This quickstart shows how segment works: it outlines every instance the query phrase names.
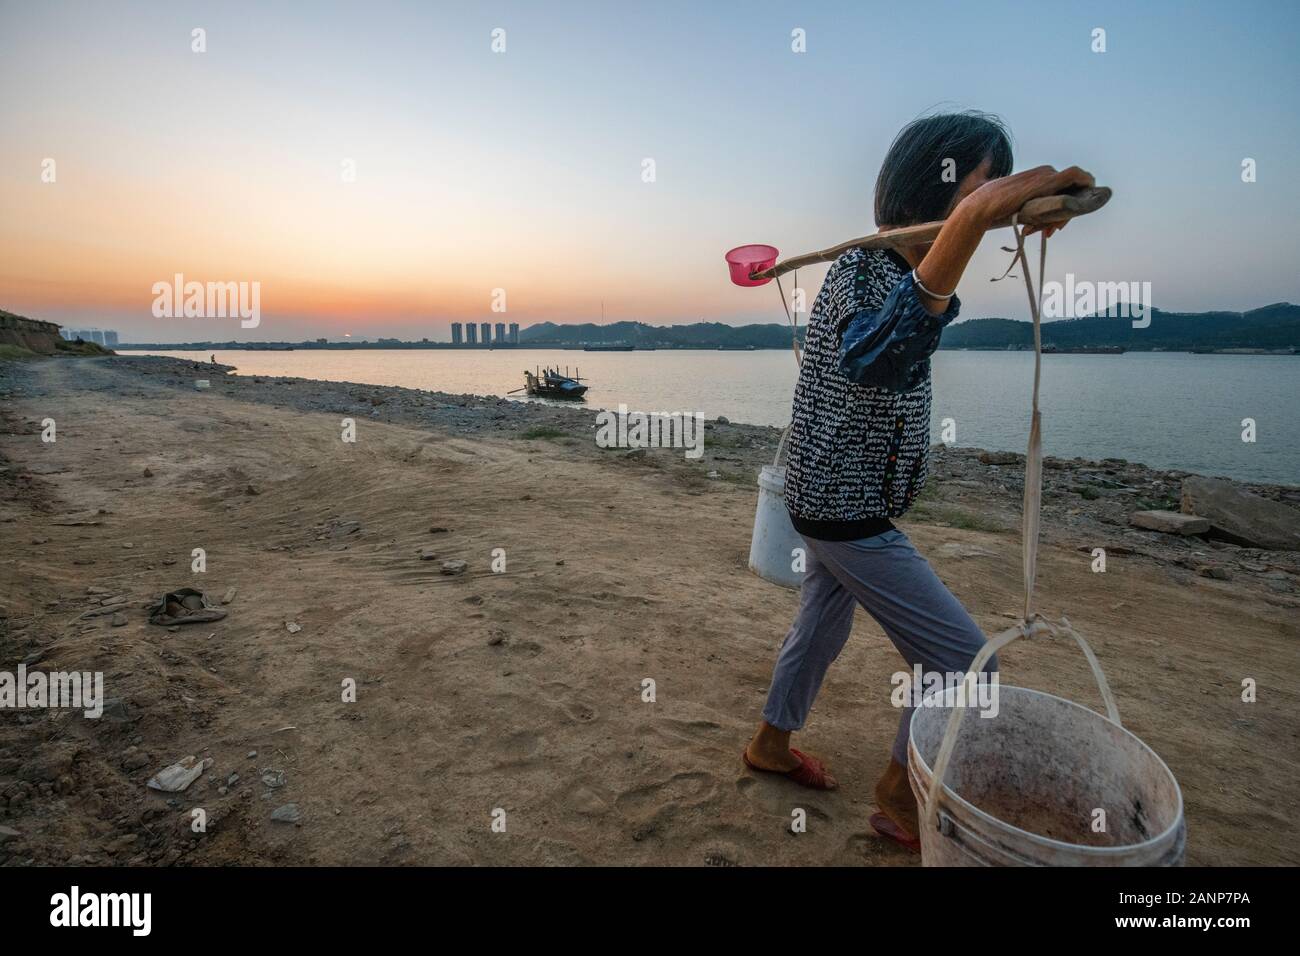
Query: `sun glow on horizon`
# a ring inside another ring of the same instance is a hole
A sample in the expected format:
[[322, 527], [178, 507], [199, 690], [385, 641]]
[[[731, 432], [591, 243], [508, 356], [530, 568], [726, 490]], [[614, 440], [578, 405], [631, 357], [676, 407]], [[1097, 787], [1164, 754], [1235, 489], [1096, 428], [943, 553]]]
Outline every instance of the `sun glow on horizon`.
[[[729, 284], [722, 253], [745, 242], [771, 242], [789, 256], [873, 231], [871, 184], [888, 143], [901, 124], [938, 103], [1002, 112], [1016, 135], [1017, 166], [1082, 161], [1117, 192], [1104, 223], [1080, 223], [1064, 235], [1072, 271], [1081, 277], [1139, 270], [1168, 310], [1241, 309], [1296, 297], [1291, 262], [1300, 201], [1280, 171], [1296, 150], [1296, 93], [1289, 80], [1295, 12], [1277, 12], [1278, 28], [1239, 46], [1229, 13], [1181, 18], [1177, 4], [1115, 5], [1106, 13], [1118, 42], [1103, 62], [1088, 50], [1088, 31], [1062, 10], [1026, 22], [1013, 8], [953, 9], [932, 69], [901, 85], [912, 46], [935, 40], [922, 23], [896, 23], [896, 42], [862, 57], [880, 11], [834, 2], [800, 12], [809, 52], [791, 53], [786, 7], [758, 0], [742, 19], [696, 5], [626, 10], [578, 2], [545, 7], [506, 3], [489, 16], [464, 6], [393, 2], [346, 13], [234, 2], [202, 10], [209, 46], [200, 54], [189, 46], [194, 12], [159, 4], [144, 23], [103, 5], [51, 3], [0, 8], [0, 107], [6, 146], [0, 159], [0, 308], [45, 319], [113, 324], [127, 341], [183, 341], [194, 337], [298, 339], [341, 333], [445, 338], [451, 321], [590, 322], [632, 320], [653, 324], [785, 322], [775, 288], [741, 289]], [[258, 282], [264, 318], [259, 329], [151, 316], [152, 285], [178, 274], [200, 282]], [[987, 65], [986, 48], [1012, 26], [1053, 55], [1058, 95], [1086, 100], [1102, 125], [1062, 124], [1043, 114], [1036, 90], [1010, 87]], [[1273, 239], [1250, 249], [1210, 244], [1189, 223], [1184, 196], [1198, 195], [1197, 213]], [[963, 317], [1023, 314], [1011, 284], [974, 283], [963, 289]], [[994, 236], [978, 252], [971, 274], [997, 275], [1006, 264]], [[1197, 54], [1198, 71], [1170, 70], [1172, 53], [1135, 59], [1132, 48]], [[1260, 180], [1246, 188], [1235, 177], [1241, 154], [1259, 159]], [[872, 109], [845, 110], [849, 88], [875, 91]], [[508, 26], [509, 50], [494, 54], [488, 38], [498, 18]], [[810, 301], [825, 269], [819, 266], [798, 275]], [[1109, 144], [1137, 139], [1148, 148], [1119, 152]], [[498, 290], [506, 290], [507, 314], [492, 311]]]

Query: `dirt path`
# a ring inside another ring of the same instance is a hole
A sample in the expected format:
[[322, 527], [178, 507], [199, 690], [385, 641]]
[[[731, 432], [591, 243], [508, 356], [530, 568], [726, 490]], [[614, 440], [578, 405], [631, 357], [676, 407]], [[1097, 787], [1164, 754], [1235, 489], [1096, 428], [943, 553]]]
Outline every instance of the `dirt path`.
[[[107, 696], [127, 700], [128, 720], [0, 711], [0, 822], [21, 834], [0, 845], [10, 861], [381, 864], [914, 864], [914, 858], [880, 841], [865, 824], [897, 719], [887, 697], [900, 659], [865, 614], [827, 683], [802, 744], [830, 761], [843, 789], [820, 795], [745, 773], [737, 759], [761, 708], [773, 658], [798, 598], [746, 572], [753, 491], [723, 482], [683, 483], [668, 469], [592, 460], [545, 441], [451, 435], [360, 420], [356, 444], [342, 443], [338, 418], [149, 385], [103, 361], [52, 360], [28, 367], [35, 378], [8, 406], [0, 567], [0, 670], [40, 652], [39, 668], [103, 670]], [[1112, 556], [1107, 574], [1091, 574], [1088, 554], [1052, 546], [1040, 557], [1041, 608], [1066, 614], [1093, 640], [1127, 723], [1172, 766], [1187, 799], [1189, 864], [1300, 864], [1296, 805], [1299, 648], [1295, 610], [1242, 599], [1225, 581], [1175, 579], [1163, 570]], [[1003, 628], [1019, 602], [1019, 546], [1015, 536], [910, 524], [906, 530], [988, 632]], [[1003, 653], [1004, 682], [1037, 687], [1096, 706], [1099, 699], [1076, 649], [1037, 643]], [[145, 623], [144, 601], [183, 584], [238, 592], [225, 621], [170, 631]], [[189, 753], [214, 763], [188, 791], [169, 800], [143, 786], [152, 772]], [[113, 627], [108, 616], [70, 624], [90, 604], [89, 586], [127, 594], [127, 625]], [[291, 801], [302, 810], [301, 826], [271, 821], [271, 811]], [[992, 556], [945, 557], [942, 545], [975, 544]], [[793, 808], [808, 811], [808, 833], [789, 833]], [[38, 422], [55, 418], [58, 442], [41, 443]], [[1258, 703], [1241, 703], [1241, 680], [1258, 681]], [[192, 549], [206, 550], [207, 573], [190, 573]], [[439, 573], [446, 558], [469, 562], [462, 576]], [[191, 832], [193, 808], [207, 811], [207, 833]], [[284, 771], [284, 786], [268, 789], [261, 771]], [[506, 810], [506, 833], [492, 832], [494, 808]], [[356, 680], [357, 702], [341, 701], [344, 680]], [[506, 571], [492, 573], [493, 549], [504, 549]], [[655, 680], [656, 702], [642, 701], [643, 679]]]

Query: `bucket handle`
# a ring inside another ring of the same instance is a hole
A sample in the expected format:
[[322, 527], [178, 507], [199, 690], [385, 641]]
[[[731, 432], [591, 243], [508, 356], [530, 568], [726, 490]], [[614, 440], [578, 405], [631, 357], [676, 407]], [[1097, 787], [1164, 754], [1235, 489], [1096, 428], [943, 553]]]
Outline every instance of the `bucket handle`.
[[[797, 366], [801, 368], [803, 360], [803, 354], [797, 337], [798, 325], [798, 314], [791, 312], [789, 304], [786, 299], [779, 277], [777, 277], [777, 286], [786, 315], [792, 331], [792, 347]], [[780, 467], [782, 456], [785, 450], [793, 422], [791, 422], [783, 431], [779, 441], [776, 454], [773, 461], [773, 466]], [[795, 285], [797, 289], [797, 271], [795, 277]]]
[[[1057, 636], [1067, 634], [1073, 637], [1082, 651], [1090, 666], [1106, 707], [1108, 719], [1118, 726], [1123, 726], [1116, 704], [1103, 671], [1093, 651], [1081, 634], [1074, 630], [1066, 618], [1062, 617], [1059, 625], [1054, 625], [1036, 613], [1030, 621], [1015, 625], [985, 643], [973, 660], [964, 679], [966, 700], [972, 699], [975, 683], [984, 666], [995, 653], [1021, 636], [1033, 638], [1043, 635]], [[925, 811], [925, 826], [938, 828], [939, 799], [943, 788], [943, 783], [967, 707], [957, 706], [954, 694], [954, 704], [934, 766]]]
[[782, 458], [787, 446], [787, 441], [794, 422], [787, 425], [783, 431], [777, 447], [777, 451], [773, 461], [773, 466], [780, 467]]

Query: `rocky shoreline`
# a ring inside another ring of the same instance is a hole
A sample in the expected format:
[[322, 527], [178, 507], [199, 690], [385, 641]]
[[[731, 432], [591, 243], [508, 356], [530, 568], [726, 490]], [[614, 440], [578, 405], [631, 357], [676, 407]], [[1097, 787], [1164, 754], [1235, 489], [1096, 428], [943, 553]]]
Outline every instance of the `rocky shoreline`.
[[[623, 462], [629, 467], [666, 469], [678, 483], [701, 492], [716, 483], [754, 487], [757, 470], [774, 459], [782, 430], [774, 427], [734, 423], [722, 417], [705, 423], [704, 455], [687, 461], [681, 449], [604, 450], [595, 445], [595, 409], [497, 397], [286, 377], [233, 375], [234, 367], [165, 357], [121, 355], [97, 360], [130, 372], [144, 389], [196, 390], [196, 380], [207, 380], [210, 392], [238, 400], [352, 418], [413, 426], [455, 435], [544, 440], [566, 447], [567, 453]], [[1300, 607], [1300, 551], [1250, 546], [1253, 542], [1217, 527], [1193, 533], [1138, 526], [1133, 516], [1140, 512], [1179, 513], [1186, 483], [1201, 478], [1187, 471], [1156, 469], [1122, 459], [1048, 458], [1044, 458], [1042, 508], [1044, 540], [1089, 552], [1103, 547], [1109, 555], [1142, 556], [1169, 567], [1174, 576], [1253, 580], [1269, 603]], [[1018, 535], [1023, 492], [1023, 454], [938, 445], [932, 449], [931, 478], [924, 493], [903, 521]], [[1293, 529], [1300, 529], [1300, 486], [1216, 480], [1236, 493], [1278, 504]], [[0, 385], [6, 393], [23, 394], [22, 363], [8, 363], [9, 373], [0, 372]]]

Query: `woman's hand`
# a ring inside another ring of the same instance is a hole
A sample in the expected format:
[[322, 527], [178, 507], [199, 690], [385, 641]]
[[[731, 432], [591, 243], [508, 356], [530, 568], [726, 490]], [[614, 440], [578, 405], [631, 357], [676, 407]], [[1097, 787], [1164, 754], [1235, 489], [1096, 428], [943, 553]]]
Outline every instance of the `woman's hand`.
[[[914, 271], [923, 286], [936, 294], [931, 295], [918, 291], [918, 297], [925, 309], [933, 315], [943, 314], [948, 305], [950, 289], [954, 292], [968, 262], [987, 230], [1000, 221], [1008, 220], [1030, 199], [1057, 194], [1076, 187], [1090, 187], [1095, 184], [1092, 175], [1076, 166], [1060, 171], [1048, 166], [1043, 166], [1014, 175], [987, 182], [961, 200], [946, 221], [937, 238]], [[1047, 237], [1065, 225], [1065, 221], [1026, 228], [1026, 233], [1042, 230]]]
[[[1031, 199], [1058, 194], [1076, 188], [1092, 187], [1095, 182], [1091, 174], [1075, 165], [1059, 171], [1053, 167], [1046, 165], [988, 182], [973, 191], [957, 205], [965, 214], [972, 215], [988, 229], [997, 222], [1010, 218]], [[1065, 226], [1066, 221], [1038, 226], [1025, 226], [1026, 235], [1042, 230], [1048, 237]]]

